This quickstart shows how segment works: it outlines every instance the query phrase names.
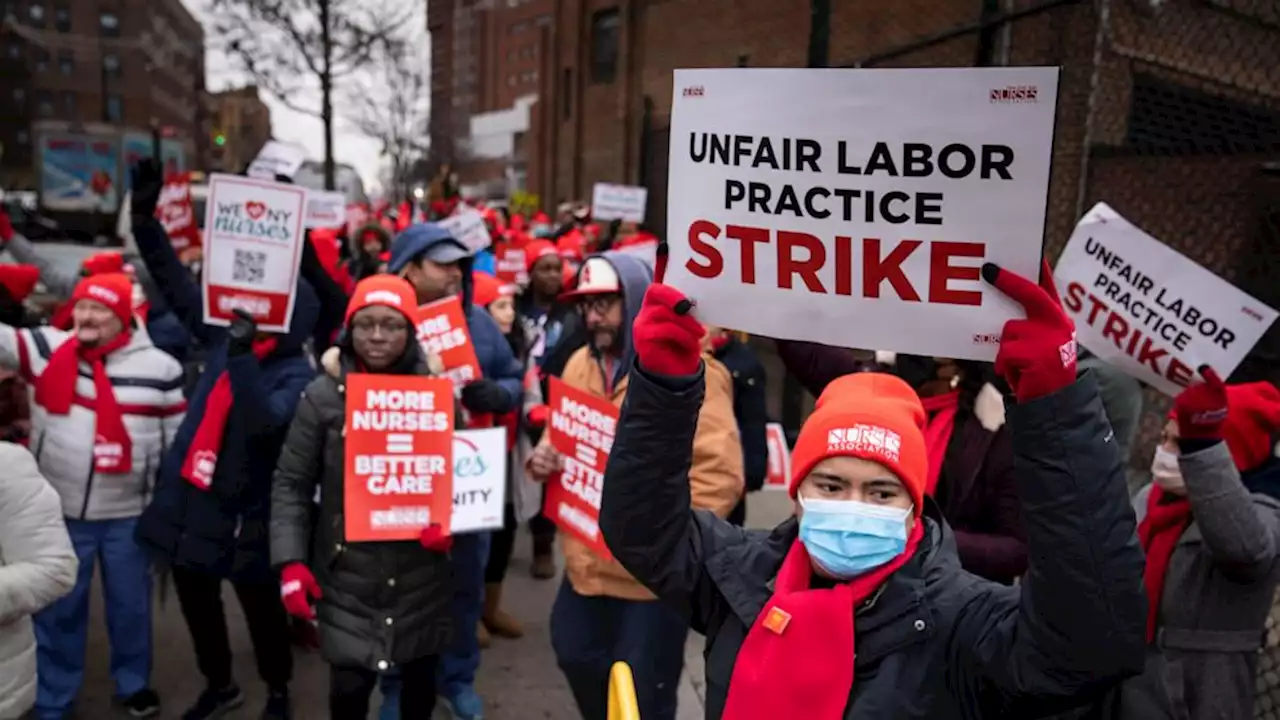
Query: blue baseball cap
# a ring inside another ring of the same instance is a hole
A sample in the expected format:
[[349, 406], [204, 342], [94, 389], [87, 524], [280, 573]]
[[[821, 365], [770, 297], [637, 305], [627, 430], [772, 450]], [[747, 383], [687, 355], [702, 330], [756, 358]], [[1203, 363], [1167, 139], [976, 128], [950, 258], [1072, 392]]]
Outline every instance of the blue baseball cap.
[[399, 274], [408, 263], [425, 259], [435, 263], [444, 265], [456, 263], [471, 256], [470, 250], [463, 244], [452, 236], [450, 232], [436, 223], [420, 223], [409, 226], [394, 239], [390, 248], [390, 258], [388, 262], [388, 271], [393, 274]]

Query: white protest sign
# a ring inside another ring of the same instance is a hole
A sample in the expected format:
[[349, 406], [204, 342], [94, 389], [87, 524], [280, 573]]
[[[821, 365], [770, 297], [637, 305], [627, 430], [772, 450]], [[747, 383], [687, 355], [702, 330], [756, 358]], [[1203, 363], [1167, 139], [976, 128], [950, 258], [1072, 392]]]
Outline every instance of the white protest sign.
[[466, 209], [436, 222], [448, 231], [453, 237], [474, 253], [489, 247], [492, 242], [482, 213], [473, 209]]
[[304, 238], [303, 217], [307, 192], [305, 188], [238, 176], [215, 174], [210, 176], [203, 239], [202, 299], [205, 324], [228, 326], [237, 308], [253, 316], [262, 332], [287, 332], [294, 304]]
[[1233, 371], [1277, 318], [1277, 312], [1134, 226], [1104, 203], [1099, 203], [1080, 220], [1053, 272], [1067, 312], [1075, 319], [1078, 341], [1103, 360], [1170, 396], [1196, 381], [1197, 367], [1207, 364], [1225, 378]]
[[450, 532], [454, 534], [500, 529], [503, 525], [507, 470], [507, 442], [505, 428], [485, 428], [487, 429], [455, 431], [453, 438], [453, 509]]
[[273, 140], [269, 140], [264, 146], [245, 173], [250, 177], [274, 181], [277, 174], [293, 178], [306, 158], [305, 151], [300, 147]]
[[593, 194], [591, 213], [593, 219], [606, 221], [617, 219], [629, 222], [640, 223], [644, 221], [647, 203], [647, 188], [643, 187], [600, 183], [593, 185]]
[[993, 360], [1004, 321], [1023, 316], [1022, 309], [979, 278], [984, 261], [1035, 279], [1040, 265], [1058, 82], [1057, 68], [1001, 68], [832, 70], [744, 69], [675, 71], [669, 166], [668, 221], [669, 264], [666, 281], [694, 299], [702, 322], [772, 337], [966, 359]]
[[307, 228], [338, 228], [344, 225], [346, 218], [346, 205], [344, 196], [341, 192], [309, 190], [307, 196], [305, 222]]
[[657, 252], [659, 244], [656, 240], [652, 242], [638, 243], [615, 248], [614, 251], [619, 253], [631, 255], [639, 259], [653, 269], [656, 264]]

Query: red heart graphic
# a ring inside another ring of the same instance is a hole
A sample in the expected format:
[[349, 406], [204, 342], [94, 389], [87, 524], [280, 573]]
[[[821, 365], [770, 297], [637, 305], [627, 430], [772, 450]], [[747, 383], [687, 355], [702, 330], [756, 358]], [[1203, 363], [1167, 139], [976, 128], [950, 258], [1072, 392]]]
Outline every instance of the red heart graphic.
[[261, 218], [266, 213], [266, 208], [264, 203], [257, 201], [250, 201], [245, 203], [245, 209], [247, 213], [252, 219], [257, 220]]

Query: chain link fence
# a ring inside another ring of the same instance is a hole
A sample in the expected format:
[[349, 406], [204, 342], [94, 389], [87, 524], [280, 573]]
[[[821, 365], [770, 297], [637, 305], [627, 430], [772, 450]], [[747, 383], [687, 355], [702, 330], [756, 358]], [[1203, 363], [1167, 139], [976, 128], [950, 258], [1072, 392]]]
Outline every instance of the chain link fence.
[[[831, 23], [831, 46], [837, 53], [847, 33], [860, 37], [850, 45], [875, 48], [838, 64], [853, 67], [1004, 65], [1057, 65], [1062, 67], [1045, 246], [1050, 262], [1062, 251], [1078, 218], [1097, 201], [1105, 202], [1155, 237], [1273, 307], [1280, 307], [1280, 3], [1275, 0], [1112, 0], [1072, 1], [990, 0], [982, 2], [978, 19], [957, 23], [956, 7], [975, 4], [939, 2], [935, 8], [907, 0], [895, 11], [879, 11], [870, 30], [837, 12]], [[1257, 718], [1280, 720], [1280, 608], [1276, 606], [1268, 620], [1266, 641], [1259, 662]], [[1280, 381], [1280, 327], [1274, 327], [1231, 378], [1235, 382], [1265, 379]], [[1147, 467], [1171, 402], [1168, 398], [1148, 390], [1145, 415], [1130, 461], [1134, 469]], [[892, 46], [877, 46], [873, 34], [901, 38], [906, 27], [914, 34]]]

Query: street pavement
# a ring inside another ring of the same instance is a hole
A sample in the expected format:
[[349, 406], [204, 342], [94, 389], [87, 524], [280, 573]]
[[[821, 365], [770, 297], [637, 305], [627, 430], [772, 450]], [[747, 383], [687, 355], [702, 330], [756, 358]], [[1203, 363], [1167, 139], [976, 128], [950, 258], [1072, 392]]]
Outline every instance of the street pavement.
[[[487, 704], [486, 720], [577, 720], [578, 716], [569, 691], [555, 663], [548, 632], [550, 609], [561, 580], [535, 581], [530, 574], [531, 544], [527, 533], [521, 533], [504, 589], [504, 607], [525, 624], [526, 637], [512, 642], [495, 638], [493, 646], [485, 651], [477, 685]], [[189, 636], [172, 592], [164, 606], [156, 608], [153, 684], [163, 701], [162, 718], [178, 718], [204, 686], [196, 666]], [[109, 677], [109, 651], [99, 591], [95, 588], [84, 685], [77, 707], [76, 720], [93, 720], [128, 716], [112, 706], [113, 691]], [[248, 697], [244, 708], [226, 717], [242, 719], [258, 718], [266, 692], [257, 678], [250, 642], [234, 595], [228, 586], [223, 590], [234, 655], [235, 676]], [[328, 683], [327, 667], [315, 653], [296, 651], [293, 690], [296, 720], [321, 720], [327, 717], [326, 702]], [[702, 637], [691, 632], [686, 652], [686, 667], [680, 690], [679, 720], [698, 720], [703, 717], [702, 698], [703, 678]], [[791, 512], [791, 503], [783, 493], [754, 493], [748, 500], [748, 525], [771, 528]]]

